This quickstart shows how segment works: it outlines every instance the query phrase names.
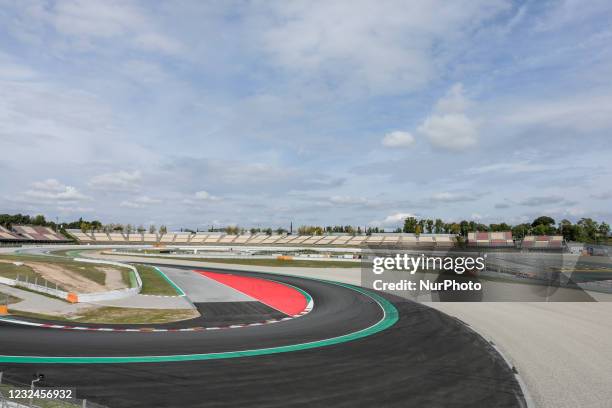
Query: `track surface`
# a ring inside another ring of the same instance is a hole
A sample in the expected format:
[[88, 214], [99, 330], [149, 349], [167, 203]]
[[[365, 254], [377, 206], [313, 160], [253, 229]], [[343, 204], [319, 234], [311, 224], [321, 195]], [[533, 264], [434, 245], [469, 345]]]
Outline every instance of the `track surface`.
[[[49, 385], [77, 386], [79, 396], [113, 407], [167, 407], [250, 406], [273, 407], [300, 406], [362, 406], [517, 407], [523, 404], [522, 394], [513, 374], [500, 356], [479, 336], [458, 321], [430, 308], [383, 294], [394, 303], [400, 314], [400, 321], [389, 329], [369, 337], [342, 344], [310, 350], [263, 356], [196, 362], [100, 365], [38, 365], [0, 364], [7, 377], [28, 381], [34, 372], [44, 372]], [[382, 311], [372, 299], [348, 288], [322, 282], [294, 277], [274, 276], [275, 280], [295, 285], [311, 294], [315, 302], [314, 311], [304, 317], [277, 324], [233, 330], [195, 333], [104, 333], [72, 332], [0, 325], [0, 354], [62, 356], [70, 355], [87, 356], [163, 355], [217, 352], [279, 346], [323, 339], [356, 331], [372, 325], [381, 319]], [[255, 273], [243, 273], [248, 276], [263, 276]]]

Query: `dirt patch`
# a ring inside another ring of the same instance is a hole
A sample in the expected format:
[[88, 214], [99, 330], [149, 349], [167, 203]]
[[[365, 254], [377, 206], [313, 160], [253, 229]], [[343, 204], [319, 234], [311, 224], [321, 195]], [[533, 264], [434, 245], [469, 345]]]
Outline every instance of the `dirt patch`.
[[67, 290], [67, 291], [81, 293], [93, 293], [106, 291], [105, 286], [97, 283], [75, 272], [66, 269], [60, 266], [49, 263], [27, 262], [25, 264], [33, 269], [37, 273], [41, 275], [45, 279], [51, 282], [57, 283]]
[[106, 277], [105, 285], [108, 290], [126, 289], [126, 284], [123, 279], [122, 271], [114, 268], [108, 267], [96, 267], [96, 269], [105, 273]]

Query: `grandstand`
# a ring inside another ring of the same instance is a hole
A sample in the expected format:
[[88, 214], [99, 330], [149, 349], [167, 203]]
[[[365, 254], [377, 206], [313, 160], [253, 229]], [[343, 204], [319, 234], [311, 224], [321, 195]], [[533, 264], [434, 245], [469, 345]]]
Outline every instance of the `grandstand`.
[[0, 227], [0, 240], [3, 241], [17, 241], [21, 239], [16, 235], [11, 232], [7, 229], [1, 226]]
[[[119, 243], [124, 242], [126, 241], [126, 237], [121, 233], [108, 233], [109, 237], [112, 242], [116, 242]], [[73, 235], [72, 230], [68, 231]]]
[[86, 234], [79, 230], [67, 231], [81, 243], [96, 243], [137, 244], [144, 243], [151, 244], [186, 245], [267, 245], [316, 246], [320, 247], [327, 246], [336, 246], [357, 247], [362, 245], [425, 248], [447, 248], [454, 247], [457, 243], [455, 236], [450, 234], [422, 234], [418, 235], [405, 233], [375, 233], [371, 235], [356, 235], [340, 234], [318, 235], [280, 235], [276, 234], [270, 235], [263, 233], [236, 235], [216, 232], [210, 233], [172, 232], [158, 235], [151, 233], [133, 233], [126, 235], [115, 233], [94, 232], [90, 234]]
[[[0, 242], [29, 243], [62, 243], [71, 242], [68, 238], [48, 227], [39, 226], [17, 225], [13, 225], [11, 229], [0, 226]], [[84, 240], [88, 239], [85, 235]]]
[[522, 241], [521, 246], [522, 249], [561, 249], [563, 246], [563, 236], [545, 236], [525, 236]]
[[468, 232], [468, 246], [485, 247], [493, 248], [514, 247], [514, 242], [511, 231], [505, 231], [501, 232]]

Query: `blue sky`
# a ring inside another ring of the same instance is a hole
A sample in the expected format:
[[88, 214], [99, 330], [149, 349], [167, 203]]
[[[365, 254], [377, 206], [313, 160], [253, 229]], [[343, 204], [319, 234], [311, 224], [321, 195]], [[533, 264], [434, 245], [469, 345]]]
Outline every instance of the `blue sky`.
[[0, 212], [41, 213], [62, 220], [98, 217], [101, 221], [200, 228], [215, 224], [262, 225], [339, 224], [395, 226], [408, 215], [458, 220], [524, 222], [542, 214], [574, 220], [587, 216], [612, 222], [612, 135], [612, 5], [605, 1], [470, 1], [466, 3], [441, 1], [248, 2], [0, 1]]

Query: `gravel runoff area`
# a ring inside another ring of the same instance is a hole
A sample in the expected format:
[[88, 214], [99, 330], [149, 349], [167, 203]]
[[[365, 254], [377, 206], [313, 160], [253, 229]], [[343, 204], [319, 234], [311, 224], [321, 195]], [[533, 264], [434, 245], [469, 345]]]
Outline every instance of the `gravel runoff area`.
[[[612, 388], [609, 383], [612, 373], [612, 302], [570, 303], [449, 303], [440, 302], [427, 305], [462, 320], [486, 338], [493, 341], [517, 369], [525, 382], [528, 390], [537, 407], [545, 408], [608, 407], [612, 397]], [[356, 268], [273, 268], [209, 263], [189, 261], [184, 264], [241, 270], [262, 271], [269, 273], [286, 274], [327, 279], [353, 284], [360, 284], [360, 269]], [[144, 258], [103, 256], [107, 259], [142, 261], [152, 261]], [[160, 264], [183, 264], [177, 260], [159, 260]]]

